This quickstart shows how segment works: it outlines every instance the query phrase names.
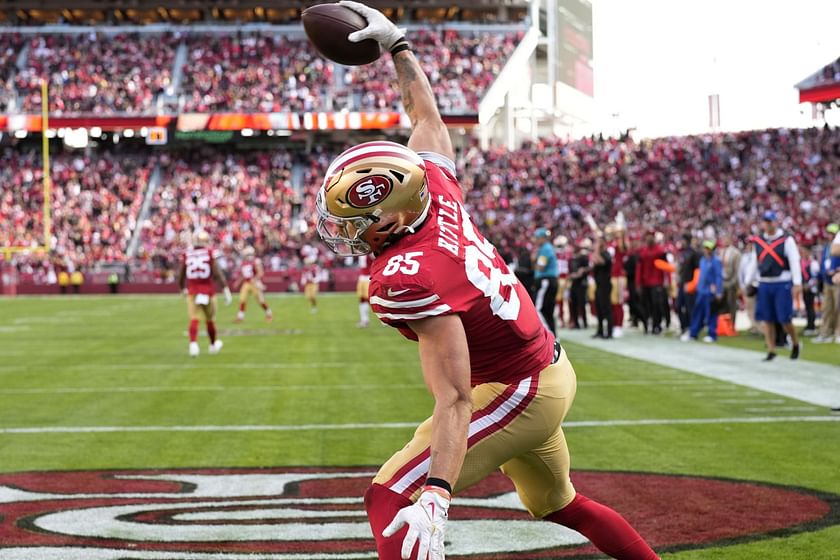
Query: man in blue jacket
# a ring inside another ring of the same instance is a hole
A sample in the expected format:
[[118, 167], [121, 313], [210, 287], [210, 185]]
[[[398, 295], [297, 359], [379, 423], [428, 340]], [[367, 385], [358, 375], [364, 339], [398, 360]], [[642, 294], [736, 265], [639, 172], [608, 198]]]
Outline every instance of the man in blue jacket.
[[549, 332], [556, 335], [554, 314], [555, 302], [558, 286], [558, 263], [555, 250], [550, 240], [551, 233], [548, 229], [542, 227], [535, 230], [535, 238], [539, 247], [534, 268], [534, 274], [536, 287], [535, 306], [540, 313]]
[[700, 260], [699, 266], [700, 272], [697, 287], [695, 304], [691, 316], [691, 323], [689, 331], [681, 336], [681, 341], [696, 340], [705, 323], [708, 327], [708, 334], [703, 340], [710, 343], [717, 341], [718, 302], [723, 297], [723, 278], [721, 262], [714, 252], [715, 246], [715, 241], [707, 240], [703, 242], [703, 255]]

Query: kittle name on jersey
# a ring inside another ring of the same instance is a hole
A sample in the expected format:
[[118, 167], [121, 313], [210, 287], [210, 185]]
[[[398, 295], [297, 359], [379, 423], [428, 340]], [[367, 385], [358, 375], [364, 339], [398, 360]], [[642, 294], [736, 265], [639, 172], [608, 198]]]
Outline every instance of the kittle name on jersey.
[[460, 242], [459, 244], [460, 234], [459, 204], [454, 201], [446, 199], [443, 195], [438, 195], [439, 206], [437, 219], [439, 228], [438, 246], [447, 250], [457, 257], [459, 254]]

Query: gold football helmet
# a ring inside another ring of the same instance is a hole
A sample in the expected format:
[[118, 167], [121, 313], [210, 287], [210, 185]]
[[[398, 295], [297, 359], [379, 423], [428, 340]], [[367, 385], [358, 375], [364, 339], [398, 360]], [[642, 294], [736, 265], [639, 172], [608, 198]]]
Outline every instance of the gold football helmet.
[[428, 212], [430, 201], [427, 185], [425, 163], [416, 152], [402, 145], [385, 140], [360, 144], [340, 154], [330, 165], [316, 199], [318, 218], [317, 230], [324, 243], [339, 256], [354, 256], [375, 252], [400, 235], [413, 232], [424, 220]]
[[253, 257], [255, 255], [255, 251], [254, 247], [250, 246], [246, 246], [243, 250], [243, 256], [247, 258]]
[[207, 246], [210, 242], [210, 237], [208, 232], [204, 230], [198, 230], [194, 232], [192, 241], [194, 247], [203, 247]]

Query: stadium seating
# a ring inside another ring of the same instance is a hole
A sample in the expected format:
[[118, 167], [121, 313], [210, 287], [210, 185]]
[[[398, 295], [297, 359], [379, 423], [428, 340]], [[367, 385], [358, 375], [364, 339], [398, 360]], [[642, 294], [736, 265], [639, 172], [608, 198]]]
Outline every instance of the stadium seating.
[[[52, 163], [52, 226], [55, 255], [79, 267], [88, 268], [98, 263], [123, 262], [128, 241], [136, 225], [135, 221], [143, 198], [143, 188], [147, 182], [154, 160], [148, 156], [141, 157], [119, 156], [106, 152], [89, 157], [81, 153], [55, 156]], [[7, 148], [0, 157], [0, 246], [43, 246], [43, 203], [42, 166], [40, 152], [21, 153]], [[32, 259], [24, 258], [21, 262], [25, 263]]]
[[[214, 246], [224, 249], [239, 249], [245, 245], [252, 245], [263, 255], [282, 253], [285, 258], [294, 253], [294, 241], [299, 238], [291, 232], [293, 196], [290, 180], [293, 155], [288, 151], [252, 152], [241, 154], [197, 151], [164, 158], [162, 183], [155, 193], [150, 214], [142, 225], [141, 243], [138, 254], [139, 265], [144, 269], [163, 271], [164, 276], [171, 276], [176, 258], [189, 239], [184, 237], [198, 224], [212, 234]], [[197, 202], [193, 204], [193, 193]]]
[[17, 34], [2, 34], [0, 37], [0, 111], [6, 111], [8, 106], [14, 95], [14, 87], [12, 82], [12, 78], [16, 70], [16, 64], [18, 56], [24, 43], [24, 38]]
[[50, 95], [50, 110], [56, 114], [89, 113], [105, 114], [112, 113], [140, 114], [156, 112], [155, 97], [170, 85], [174, 56], [179, 37], [172, 33], [156, 34], [124, 33], [116, 35], [90, 34], [81, 35], [65, 34], [36, 35], [29, 40], [29, 50], [25, 68], [18, 73], [14, 83], [21, 100], [20, 111], [29, 113], [41, 111], [40, 79], [49, 74]]
[[[522, 33], [461, 32], [450, 29], [418, 30], [412, 34], [412, 45], [424, 69], [429, 77], [441, 111], [446, 114], [475, 112], [482, 96], [500, 71], [522, 37]], [[345, 93], [349, 93], [351, 106], [369, 110], [395, 110], [400, 108], [399, 92], [394, 86], [396, 82], [393, 67], [386, 56], [375, 64], [352, 68], [345, 76]]]
[[460, 176], [469, 193], [468, 203], [483, 229], [502, 251], [511, 253], [529, 242], [529, 232], [537, 225], [545, 225], [574, 239], [590, 235], [582, 218], [585, 212], [591, 213], [601, 225], [612, 220], [620, 209], [628, 219], [628, 231], [638, 233], [652, 226], [665, 234], [666, 239], [676, 239], [685, 230], [698, 230], [708, 225], [737, 237], [750, 235], [759, 223], [758, 215], [766, 208], [775, 207], [786, 219], [783, 224], [805, 245], [818, 237], [821, 225], [836, 219], [840, 131], [824, 129], [791, 130], [777, 129], [729, 134], [664, 138], [636, 143], [631, 140], [589, 139], [572, 142], [548, 140], [528, 144], [513, 152], [498, 148], [483, 152], [474, 147], [464, 152], [459, 159]]
[[[399, 95], [394, 86], [393, 70], [387, 56], [373, 65], [342, 70], [318, 55], [303, 36], [264, 31], [240, 32], [233, 34], [193, 33], [183, 38], [180, 33], [123, 33], [112, 35], [99, 33], [35, 34], [25, 40], [15, 34], [0, 37], [0, 110], [8, 109], [9, 101], [17, 99], [15, 112], [38, 113], [41, 108], [40, 79], [49, 75], [51, 111], [58, 116], [83, 113], [110, 114], [150, 114], [168, 112], [175, 108], [157, 103], [164, 91], [178, 99], [177, 110], [184, 112], [283, 112], [399, 109]], [[475, 113], [481, 98], [522, 37], [522, 33], [483, 31], [478, 27], [471, 30], [438, 29], [417, 31], [412, 38], [417, 54], [430, 77], [443, 113]], [[172, 91], [175, 55], [182, 40], [187, 50], [180, 87]], [[27, 45], [22, 69], [11, 79], [23, 45]]]
[[[822, 225], [836, 219], [836, 185], [840, 184], [840, 131], [824, 129], [793, 130], [777, 129], [729, 134], [665, 138], [637, 143], [630, 139], [543, 140], [512, 151], [497, 147], [484, 151], [473, 145], [458, 155], [459, 177], [468, 191], [467, 203], [477, 223], [503, 254], [514, 255], [531, 243], [531, 230], [544, 224], [574, 241], [590, 234], [582, 216], [588, 211], [603, 225], [622, 210], [632, 235], [653, 226], [668, 239], [677, 239], [684, 230], [709, 227], [738, 236], [751, 235], [763, 210], [773, 206], [786, 218], [783, 223], [804, 245], [819, 236]], [[150, 214], [143, 224], [137, 264], [148, 270], [170, 270], [182, 240], [179, 236], [199, 223], [215, 234], [214, 242], [224, 250], [251, 243], [269, 262], [272, 256], [293, 264], [302, 243], [316, 243], [314, 195], [334, 152], [318, 151], [305, 155], [279, 150], [239, 153], [216, 147], [160, 156], [163, 180], [152, 201]], [[96, 262], [124, 259], [127, 240], [137, 219], [144, 186], [159, 156], [122, 156], [93, 151], [88, 155], [59, 155], [54, 163], [56, 250], [86, 267]], [[3, 244], [37, 244], [40, 231], [40, 158], [7, 148], [0, 161], [0, 222]], [[298, 195], [292, 185], [292, 168], [298, 165], [302, 189]], [[190, 201], [194, 192], [199, 196], [197, 206]]]
[[183, 108], [184, 112], [247, 111], [277, 112], [282, 111], [310, 111], [327, 106], [334, 67], [315, 52], [304, 37], [290, 38], [286, 36], [263, 33], [218, 36], [192, 35], [188, 40], [189, 55], [184, 67]]

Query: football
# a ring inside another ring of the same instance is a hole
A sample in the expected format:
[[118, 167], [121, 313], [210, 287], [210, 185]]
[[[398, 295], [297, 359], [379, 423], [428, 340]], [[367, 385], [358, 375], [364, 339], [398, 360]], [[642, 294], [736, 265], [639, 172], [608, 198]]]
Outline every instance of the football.
[[334, 3], [316, 5], [304, 10], [302, 14], [302, 22], [306, 33], [310, 41], [323, 56], [342, 65], [353, 66], [368, 64], [378, 59], [381, 53], [378, 43], [372, 39], [368, 39], [355, 43], [348, 40], [348, 34], [365, 28], [368, 24], [363, 17], [350, 9]]

